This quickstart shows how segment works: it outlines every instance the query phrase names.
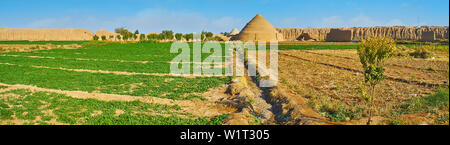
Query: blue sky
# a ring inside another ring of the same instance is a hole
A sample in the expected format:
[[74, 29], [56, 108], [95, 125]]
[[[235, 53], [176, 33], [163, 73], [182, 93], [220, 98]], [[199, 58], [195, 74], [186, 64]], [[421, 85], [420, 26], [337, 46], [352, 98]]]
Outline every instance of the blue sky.
[[392, 26], [396, 25], [409, 26], [427, 25], [440, 26], [449, 26], [449, 0], [443, 0], [0, 0], [0, 28], [82, 28], [89, 29], [95, 32], [99, 29], [106, 29], [113, 32], [114, 28], [123, 26], [132, 30], [139, 29], [142, 33], [157, 32], [168, 29], [177, 32], [199, 32], [203, 30], [215, 32], [231, 31], [232, 28], [242, 29], [248, 21], [259, 12], [276, 27], [285, 28], [312, 28], [327, 27]]

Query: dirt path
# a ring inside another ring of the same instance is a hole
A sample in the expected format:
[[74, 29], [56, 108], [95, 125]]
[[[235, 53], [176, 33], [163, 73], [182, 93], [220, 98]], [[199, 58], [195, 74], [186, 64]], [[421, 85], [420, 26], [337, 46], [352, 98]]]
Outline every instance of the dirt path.
[[40, 50], [55, 49], [77, 49], [82, 46], [81, 45], [75, 44], [57, 45], [53, 44], [0, 44], [0, 53], [5, 52], [14, 52], [33, 51]]
[[[196, 74], [190, 75], [175, 74], [157, 73], [143, 73], [129, 72], [113, 71], [97, 70], [79, 69], [72, 69], [60, 67], [58, 68], [54, 67], [40, 66], [32, 66], [30, 67], [37, 68], [50, 69], [61, 70], [78, 72], [82, 72], [99, 73], [107, 74], [126, 75], [137, 75], [156, 76], [172, 76], [189, 78], [204, 77], [223, 77], [223, 75], [194, 75]], [[8, 63], [4, 63], [0, 62], [0, 65], [9, 65], [24, 66], [22, 65]]]
[[19, 84], [13, 85], [2, 83], [0, 85], [9, 87], [0, 90], [0, 92], [5, 92], [10, 90], [19, 89], [28, 89], [32, 91], [37, 91], [52, 92], [66, 95], [74, 98], [87, 99], [95, 99], [103, 101], [140, 101], [146, 103], [152, 103], [170, 105], [179, 105], [183, 112], [190, 113], [196, 116], [206, 116], [210, 117], [232, 112], [233, 108], [226, 107], [222, 105], [215, 103], [217, 100], [226, 96], [225, 92], [226, 88], [222, 87], [214, 88], [207, 92], [200, 94], [209, 99], [206, 101], [202, 101], [197, 99], [189, 100], [176, 100], [154, 97], [142, 97], [123, 95], [110, 94], [100, 93], [92, 93], [80, 91], [69, 91], [52, 89], [42, 88], [37, 87], [29, 85], [23, 85]]

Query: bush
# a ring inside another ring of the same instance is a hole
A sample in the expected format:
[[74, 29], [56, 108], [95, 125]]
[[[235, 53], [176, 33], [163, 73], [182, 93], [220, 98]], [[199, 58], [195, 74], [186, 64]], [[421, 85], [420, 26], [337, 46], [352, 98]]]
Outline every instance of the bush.
[[214, 39], [216, 41], [224, 41], [221, 37], [217, 36], [215, 36]]
[[145, 40], [146, 38], [145, 34], [140, 34], [140, 40]]
[[101, 38], [102, 40], [106, 40], [107, 39], [106, 36], [102, 35], [104, 36], [101, 36]]
[[163, 30], [161, 34], [159, 35], [161, 35], [163, 40], [173, 40], [174, 34], [173, 36], [173, 31], [169, 30]]
[[96, 35], [94, 35], [93, 38], [93, 40], [97, 41], [98, 39], [99, 41], [99, 37]]
[[175, 36], [176, 40], [178, 40], [178, 41], [182, 39], [183, 34], [179, 33], [176, 33]]
[[431, 46], [425, 45], [427, 46], [415, 46], [411, 48], [414, 50], [414, 51], [410, 53], [410, 57], [411, 56], [415, 58], [424, 58], [424, 59], [433, 57], [434, 56], [431, 52], [430, 50], [432, 50]]
[[186, 40], [187, 41], [194, 39], [193, 38], [193, 33], [188, 33], [190, 34], [185, 34], [184, 37]]
[[121, 28], [116, 28], [115, 31], [117, 33], [123, 36], [124, 36], [130, 33], [129, 30], [123, 27], [119, 27]]

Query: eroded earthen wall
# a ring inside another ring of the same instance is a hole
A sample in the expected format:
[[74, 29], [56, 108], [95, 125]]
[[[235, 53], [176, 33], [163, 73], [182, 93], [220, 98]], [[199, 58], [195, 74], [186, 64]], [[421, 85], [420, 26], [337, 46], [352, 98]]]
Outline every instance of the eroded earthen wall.
[[[352, 40], [359, 40], [366, 39], [372, 37], [381, 37], [379, 36], [390, 37], [399, 40], [422, 40], [422, 32], [433, 31], [435, 34], [435, 39], [448, 39], [448, 33], [449, 27], [434, 26], [412, 27], [394, 26], [396, 27], [349, 27], [344, 29], [352, 30]], [[283, 35], [284, 39], [289, 41], [296, 40], [304, 33], [308, 33], [313, 39], [317, 39], [317, 41], [326, 41], [326, 38], [331, 29], [332, 28], [277, 28], [278, 32]]]
[[92, 40], [94, 35], [92, 31], [84, 29], [49, 29], [29, 28], [0, 28], [0, 41], [22, 40], [39, 41], [48, 41], [52, 40], [57, 41], [66, 41], [87, 40]]
[[326, 41], [333, 42], [345, 42], [352, 41], [352, 30], [333, 29], [332, 28], [328, 34], [327, 33]]

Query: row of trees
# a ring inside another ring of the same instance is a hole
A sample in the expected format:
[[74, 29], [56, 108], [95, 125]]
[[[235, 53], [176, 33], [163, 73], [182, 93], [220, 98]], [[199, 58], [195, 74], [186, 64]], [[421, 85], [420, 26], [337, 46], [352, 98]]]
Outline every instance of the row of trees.
[[[116, 30], [114, 31], [120, 35], [114, 36], [109, 36], [109, 38], [106, 37], [108, 36], [100, 36], [100, 37], [96, 35], [92, 38], [95, 40], [99, 40], [101, 37], [101, 40], [113, 40], [115, 36], [116, 41], [117, 40], [125, 40], [123, 41], [132, 40], [137, 40], [138, 37], [140, 41], [150, 40], [156, 40], [161, 41], [166, 40], [170, 41], [175, 40], [181, 41], [179, 40], [184, 40], [188, 41], [193, 40], [193, 33], [184, 34], [180, 33], [175, 33], [171, 30], [165, 30], [163, 31], [159, 34], [150, 34], [146, 35], [144, 34], [140, 34], [138, 30], [137, 29], [134, 33], [130, 32], [127, 28], [122, 27], [114, 29]], [[213, 33], [204, 31], [201, 34], [201, 39], [204, 40], [208, 40], [222, 41], [224, 40], [220, 37], [216, 36], [217, 37], [213, 37]]]

